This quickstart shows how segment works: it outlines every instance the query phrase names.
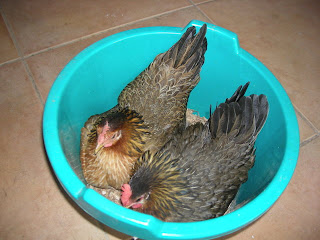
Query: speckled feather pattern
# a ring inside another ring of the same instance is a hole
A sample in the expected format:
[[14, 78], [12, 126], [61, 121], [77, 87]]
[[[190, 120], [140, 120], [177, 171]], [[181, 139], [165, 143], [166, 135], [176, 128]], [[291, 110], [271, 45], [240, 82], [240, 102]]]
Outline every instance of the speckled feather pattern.
[[[159, 54], [146, 70], [145, 70], [133, 81], [127, 85], [118, 98], [119, 107], [128, 107], [142, 115], [145, 122], [151, 133], [150, 137], [146, 144], [145, 150], [157, 150], [173, 136], [179, 128], [185, 128], [187, 104], [190, 93], [200, 80], [199, 72], [204, 61], [204, 56], [207, 46], [206, 38], [204, 38], [206, 28], [203, 27], [197, 37], [190, 38], [195, 34], [195, 28], [188, 29], [181, 40], [165, 53]], [[181, 45], [180, 41], [184, 39], [185, 37], [189, 37], [179, 51], [177, 46]], [[192, 56], [177, 56], [181, 53], [190, 53], [194, 52]], [[201, 45], [197, 47], [195, 52], [191, 50], [198, 41]], [[178, 63], [178, 59], [181, 59], [182, 62]], [[189, 63], [195, 57], [195, 61]]]
[[96, 147], [97, 137], [96, 128], [104, 115], [95, 115], [89, 118], [85, 127], [82, 128], [81, 135], [81, 146], [80, 157], [84, 176], [87, 182], [96, 187], [103, 188], [107, 188], [109, 185], [119, 190], [124, 182], [128, 182], [136, 159], [141, 155], [146, 137], [149, 133], [144, 127], [143, 122], [140, 116], [134, 112], [124, 109], [128, 118], [124, 126], [127, 132], [122, 141], [126, 142], [126, 146], [116, 145], [111, 147], [111, 151], [100, 151], [96, 156], [94, 152]]
[[[147, 189], [150, 195], [148, 200], [142, 208], [136, 210], [153, 215], [162, 220], [184, 222], [205, 220], [223, 215], [234, 198], [241, 184], [247, 180], [249, 171], [253, 166], [255, 158], [255, 152], [254, 143], [268, 115], [268, 102], [264, 95], [252, 95], [248, 97], [241, 97], [238, 102], [227, 102], [219, 105], [206, 124], [198, 123], [189, 127], [183, 132], [178, 134], [159, 151], [155, 154], [146, 153], [137, 163], [135, 167], [135, 173], [130, 182], [134, 197], [142, 193], [142, 189]], [[170, 182], [170, 178], [176, 180]]]

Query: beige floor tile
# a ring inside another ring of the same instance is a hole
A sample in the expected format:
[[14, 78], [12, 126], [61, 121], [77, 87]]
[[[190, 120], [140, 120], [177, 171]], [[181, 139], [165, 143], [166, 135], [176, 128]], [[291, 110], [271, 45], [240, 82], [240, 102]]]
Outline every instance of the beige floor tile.
[[319, 187], [320, 181], [320, 176], [318, 172], [320, 165], [319, 157], [320, 153], [320, 138], [318, 138], [301, 148], [298, 164], [292, 179], [284, 193], [271, 209], [259, 220], [243, 230], [222, 239], [235, 240], [255, 239], [264, 240], [271, 240], [276, 239], [287, 240], [315, 240], [319, 239], [320, 233], [320, 218], [319, 214], [320, 210], [320, 191]]
[[78, 209], [73, 207], [70, 202], [58, 187], [57, 183], [52, 174], [44, 152], [41, 127], [42, 107], [21, 63], [17, 62], [0, 67], [0, 100], [1, 118], [0, 159], [0, 174], [1, 178], [0, 185], [0, 210], [1, 214], [0, 223], [0, 239], [73, 239], [91, 239], [105, 239], [105, 233], [93, 225], [95, 221]]
[[0, 64], [7, 61], [14, 59], [18, 57], [18, 54], [13, 43], [5, 24], [3, 20], [2, 16], [0, 16]]
[[27, 61], [34, 76], [44, 100], [47, 96], [52, 84], [59, 73], [68, 62], [78, 53], [86, 47], [106, 36], [130, 29], [142, 27], [157, 26], [173, 26], [184, 27], [190, 21], [194, 19], [206, 21], [206, 19], [194, 6], [186, 9], [181, 10], [154, 18], [112, 30], [97, 36], [91, 37], [88, 39], [84, 40], [62, 47], [45, 52], [28, 58]]
[[320, 49], [319, 45], [320, 31], [320, 2], [316, 0], [291, 0], [273, 1], [261, 0], [263, 1], [247, 0], [240, 1], [236, 0], [225, 1], [217, 0], [212, 2], [199, 5], [200, 9], [204, 11], [216, 24], [237, 33], [240, 41], [240, 45], [261, 60], [275, 75], [284, 86], [294, 104], [295, 104], [319, 130], [320, 126], [320, 116], [318, 112], [320, 99], [320, 70], [319, 66], [320, 60]]
[[85, 0], [75, 1], [71, 0], [63, 1], [51, 1], [33, 0], [29, 1], [17, 0], [7, 0], [2, 3], [3, 10], [11, 24], [23, 52], [26, 54], [65, 42], [89, 34], [150, 16], [190, 5], [192, 4], [187, 0], [178, 0], [174, 1], [166, 0], [152, 0], [148, 1], [140, 0], [135, 1], [127, 0], [118, 1], [114, 0], [107, 1], [99, 0], [93, 2]]

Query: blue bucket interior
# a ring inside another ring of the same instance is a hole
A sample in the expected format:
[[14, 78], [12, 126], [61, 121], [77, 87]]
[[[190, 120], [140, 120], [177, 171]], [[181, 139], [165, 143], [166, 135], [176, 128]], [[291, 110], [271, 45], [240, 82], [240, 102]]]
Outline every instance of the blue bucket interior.
[[103, 223], [124, 233], [146, 239], [211, 239], [231, 233], [251, 223], [271, 207], [286, 187], [294, 171], [298, 157], [299, 145], [299, 133], [297, 121], [293, 107], [285, 91], [270, 71], [259, 61], [239, 46], [236, 34], [212, 24], [208, 24], [208, 49], [205, 56], [205, 63], [202, 69], [200, 82], [190, 95], [188, 107], [198, 111], [201, 116], [209, 117], [209, 104], [215, 106], [231, 96], [237, 87], [251, 81], [247, 94], [264, 94], [268, 97], [270, 108], [268, 119], [256, 142], [256, 163], [250, 171], [248, 181], [243, 184], [237, 197], [237, 203], [249, 202], [238, 210], [219, 218], [194, 223], [166, 223], [147, 215], [123, 208], [106, 199], [93, 190], [87, 188], [83, 177], [79, 158], [80, 144], [80, 129], [91, 115], [103, 112], [116, 105], [118, 96], [122, 89], [153, 61], [155, 56], [169, 49], [181, 36], [186, 29], [193, 25], [199, 29], [204, 22], [192, 20], [184, 29], [173, 27], [152, 27], [136, 29], [122, 32], [101, 40], [87, 48], [72, 59], [60, 74], [52, 87], [46, 103], [43, 122], [43, 133], [47, 153], [57, 177], [68, 194], [88, 213]]

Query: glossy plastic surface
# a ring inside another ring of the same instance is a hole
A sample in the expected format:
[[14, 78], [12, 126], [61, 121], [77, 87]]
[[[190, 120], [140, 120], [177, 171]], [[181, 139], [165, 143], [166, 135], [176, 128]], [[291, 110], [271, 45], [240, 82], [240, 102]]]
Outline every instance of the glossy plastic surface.
[[82, 175], [79, 157], [80, 130], [85, 122], [91, 115], [103, 112], [115, 105], [120, 91], [144, 69], [149, 65], [156, 55], [169, 49], [181, 36], [185, 29], [193, 25], [199, 29], [204, 22], [192, 21], [183, 29], [172, 27], [153, 27], [136, 29], [119, 33], [99, 41], [87, 48], [76, 56], [64, 69], [57, 78], [50, 92], [46, 103], [43, 122], [43, 132], [46, 150], [55, 173], [64, 188], [74, 201], [88, 213], [103, 223], [127, 234], [145, 239], [210, 239], [222, 236], [240, 229], [255, 220], [269, 209], [285, 189], [294, 171], [297, 162], [299, 147], [299, 133], [297, 121], [293, 107], [285, 91], [275, 77], [264, 65], [251, 55], [239, 47], [237, 36], [234, 33], [209, 23], [207, 32], [208, 46], [205, 63], [202, 69], [200, 82], [191, 94], [188, 107], [199, 111], [202, 116], [208, 117], [210, 104], [215, 106], [230, 96], [241, 83], [251, 82], [248, 93], [267, 94], [270, 105], [270, 112], [266, 123], [256, 143], [256, 162], [249, 174], [249, 179], [241, 188], [237, 198], [237, 202], [249, 201], [246, 205], [235, 211], [222, 217], [201, 222], [185, 223], [166, 223], [147, 215], [123, 208], [106, 199], [93, 190], [87, 188]]

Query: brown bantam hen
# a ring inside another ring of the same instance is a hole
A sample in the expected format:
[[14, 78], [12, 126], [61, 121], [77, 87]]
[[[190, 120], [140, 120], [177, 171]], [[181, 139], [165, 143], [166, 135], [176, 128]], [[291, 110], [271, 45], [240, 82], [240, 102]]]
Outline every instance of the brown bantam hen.
[[145, 152], [137, 162], [135, 168], [135, 172], [129, 183], [123, 185], [122, 190], [121, 202], [126, 207], [130, 207], [138, 211], [152, 215], [164, 221], [187, 222], [204, 220], [214, 218], [223, 215], [234, 198], [241, 184], [247, 180], [249, 171], [253, 166], [255, 158], [255, 141], [267, 118], [269, 107], [266, 95], [259, 95], [243, 96], [249, 84], [248, 82], [244, 87], [240, 86], [231, 98], [218, 106], [206, 124], [198, 123], [187, 127], [185, 131], [176, 135], [156, 153]]
[[128, 182], [135, 162], [145, 150], [156, 151], [166, 143], [178, 129], [185, 127], [185, 117], [189, 95], [200, 79], [199, 73], [204, 62], [204, 57], [207, 47], [207, 41], [205, 37], [207, 26], [203, 25], [197, 35], [195, 26], [188, 28], [179, 41], [166, 52], [158, 55], [150, 65], [122, 90], [118, 98], [118, 105], [104, 113], [91, 116], [82, 129], [80, 158], [84, 175], [87, 183], [96, 187], [105, 188], [109, 186], [120, 189], [123, 184]]

